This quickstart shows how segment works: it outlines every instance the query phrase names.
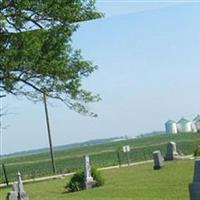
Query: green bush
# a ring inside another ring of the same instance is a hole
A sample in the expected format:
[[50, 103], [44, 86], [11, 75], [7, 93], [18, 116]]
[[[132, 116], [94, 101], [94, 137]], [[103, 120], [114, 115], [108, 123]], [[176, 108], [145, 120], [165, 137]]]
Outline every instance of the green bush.
[[[84, 172], [83, 170], [74, 174], [65, 188], [70, 192], [74, 192], [83, 190], [85, 187], [84, 176]], [[92, 167], [91, 172], [92, 177], [93, 177], [96, 182], [95, 188], [96, 187], [98, 187], [103, 185], [104, 184], [104, 180], [102, 176], [101, 175], [100, 171], [98, 171], [96, 167]]]
[[200, 156], [200, 144], [194, 151], [194, 155], [195, 157]]
[[69, 192], [74, 192], [79, 191], [84, 189], [84, 172], [82, 171], [80, 172], [78, 172], [73, 175], [66, 187], [66, 190], [67, 188]]
[[101, 174], [101, 172], [97, 170], [97, 167], [93, 166], [91, 170], [91, 171], [92, 176], [96, 182], [96, 187], [102, 186], [104, 183], [104, 179]]

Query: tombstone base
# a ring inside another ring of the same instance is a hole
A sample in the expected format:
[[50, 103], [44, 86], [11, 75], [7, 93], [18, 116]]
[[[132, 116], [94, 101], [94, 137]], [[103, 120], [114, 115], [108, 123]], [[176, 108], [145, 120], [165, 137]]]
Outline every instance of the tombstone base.
[[154, 170], [158, 170], [162, 168], [161, 166], [154, 166], [153, 168]]
[[185, 160], [184, 156], [180, 155], [176, 155], [178, 156], [174, 156], [174, 160]]
[[23, 200], [29, 200], [29, 198], [27, 194], [28, 193], [23, 192], [23, 194], [22, 192], [19, 199], [18, 194], [18, 192], [14, 191], [10, 191], [12, 192], [7, 193], [6, 200], [20, 200], [18, 199]]
[[13, 191], [8, 193], [7, 192], [6, 200], [18, 200], [18, 193]]
[[189, 184], [190, 199], [191, 200], [200, 200], [200, 182], [196, 182]]
[[26, 192], [23, 192], [23, 194], [22, 192], [20, 196], [21, 200], [29, 200], [28, 194]]
[[173, 155], [169, 155], [167, 154], [165, 158], [165, 161], [180, 160], [184, 158], [178, 154]]
[[92, 180], [90, 181], [86, 181], [85, 184], [85, 189], [89, 189], [95, 187], [96, 185], [96, 181]]

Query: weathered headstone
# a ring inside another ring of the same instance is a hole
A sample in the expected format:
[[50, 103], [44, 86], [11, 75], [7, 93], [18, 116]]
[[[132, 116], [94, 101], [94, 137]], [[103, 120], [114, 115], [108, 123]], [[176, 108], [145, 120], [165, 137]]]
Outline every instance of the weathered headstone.
[[17, 176], [17, 182], [14, 182], [12, 186], [12, 191], [7, 194], [6, 200], [29, 200], [29, 198], [27, 194], [24, 190], [23, 184], [22, 182], [21, 175], [18, 171]]
[[88, 189], [94, 187], [96, 183], [96, 180], [95, 182], [91, 174], [91, 168], [89, 156], [84, 156], [84, 172], [85, 188]]
[[167, 151], [166, 158], [164, 159], [169, 160], [173, 160], [179, 157], [179, 155], [176, 148], [176, 143], [174, 142], [169, 142], [167, 145]]
[[162, 168], [164, 165], [164, 160], [162, 155], [160, 151], [158, 150], [153, 152], [154, 167], [152, 168], [156, 169], [154, 170]]
[[200, 200], [200, 156], [195, 162], [194, 174], [193, 181], [193, 182], [189, 184], [190, 200]]
[[18, 194], [19, 193], [12, 191], [8, 193], [7, 192], [6, 200], [18, 200]]
[[14, 191], [18, 193], [18, 182], [14, 182], [12, 185], [12, 191]]

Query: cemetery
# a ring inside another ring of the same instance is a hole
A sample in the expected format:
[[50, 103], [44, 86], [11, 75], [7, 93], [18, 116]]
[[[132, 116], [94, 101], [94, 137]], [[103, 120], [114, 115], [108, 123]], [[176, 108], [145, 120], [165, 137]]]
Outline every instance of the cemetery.
[[[47, 200], [68, 199], [73, 200], [84, 199], [82, 200], [91, 199], [100, 199], [98, 198], [107, 200], [112, 199], [142, 199], [146, 200], [153, 199], [174, 199], [189, 200], [189, 195], [188, 184], [192, 182], [192, 178], [194, 174], [194, 160], [178, 160], [173, 162], [167, 161], [164, 168], [158, 171], [152, 169], [153, 164], [152, 163], [140, 165], [102, 171], [102, 174], [105, 179], [105, 184], [101, 187], [99, 187], [85, 191], [70, 193], [66, 193], [64, 188], [69, 178], [60, 179], [56, 179], [45, 181], [25, 184], [24, 187], [29, 196], [30, 200], [49, 199]], [[10, 192], [10, 188], [1, 189], [4, 198], [9, 190]]]
[[[40, 1], [28, 0], [0, 0], [0, 72], [1, 76], [0, 89], [0, 200], [200, 200], [200, 130], [199, 95], [198, 89], [199, 81], [199, 36], [200, 30], [198, 24], [200, 4], [194, 1], [115, 1], [77, 0], [73, 1], [57, 0]], [[165, 132], [160, 125], [168, 117], [177, 121], [169, 120], [165, 123]], [[180, 115], [186, 116], [180, 119]]]
[[[83, 171], [66, 177], [62, 176], [58, 176], [52, 179], [27, 183], [22, 181], [23, 174], [21, 175], [19, 171], [15, 176], [15, 182], [6, 187], [1, 188], [2, 192], [2, 197], [8, 200], [30, 200], [38, 200], [42, 198], [43, 193], [45, 193], [45, 199], [53, 200], [56, 199], [91, 199], [100, 196], [106, 199], [118, 198], [122, 199], [135, 197], [134, 199], [139, 199], [142, 197], [143, 199], [156, 198], [163, 195], [163, 199], [166, 195], [171, 199], [183, 199], [198, 200], [199, 196], [199, 188], [200, 182], [199, 175], [200, 163], [198, 157], [194, 158], [191, 154], [190, 156], [179, 153], [181, 145], [173, 141], [170, 141], [164, 144], [165, 152], [161, 147], [163, 146], [154, 146], [154, 150], [151, 149], [151, 156], [147, 161], [141, 162], [133, 162], [130, 152], [133, 151], [130, 144], [127, 139], [125, 146], [120, 143], [124, 158], [124, 162], [112, 167], [100, 169], [98, 171], [98, 175], [102, 177], [100, 181], [103, 180], [100, 185], [93, 172], [92, 164], [95, 164], [91, 156], [87, 155], [83, 156], [80, 164]], [[70, 182], [75, 178], [76, 182]], [[149, 139], [154, 141], [155, 137]]]

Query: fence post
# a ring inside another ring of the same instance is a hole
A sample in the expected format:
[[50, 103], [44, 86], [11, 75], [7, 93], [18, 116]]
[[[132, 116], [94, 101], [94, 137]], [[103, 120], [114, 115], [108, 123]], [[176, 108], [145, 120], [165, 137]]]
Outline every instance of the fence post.
[[119, 166], [120, 168], [121, 166], [121, 161], [120, 156], [120, 152], [118, 150], [117, 155]]
[[9, 183], [7, 175], [6, 169], [4, 164], [2, 164], [3, 171], [5, 179], [6, 184], [8, 187]]
[[129, 151], [127, 151], [127, 159], [128, 167], [130, 164], [130, 158]]
[[144, 160], [145, 162], [147, 160], [145, 150], [143, 150]]

